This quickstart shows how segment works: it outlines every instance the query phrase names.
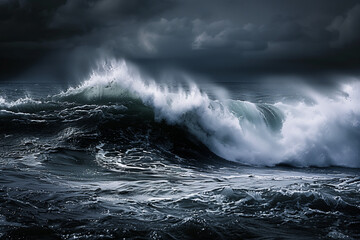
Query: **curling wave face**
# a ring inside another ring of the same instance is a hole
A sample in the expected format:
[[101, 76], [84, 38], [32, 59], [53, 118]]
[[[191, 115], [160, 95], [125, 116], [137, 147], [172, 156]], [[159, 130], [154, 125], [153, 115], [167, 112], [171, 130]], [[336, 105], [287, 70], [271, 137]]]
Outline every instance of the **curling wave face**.
[[[136, 68], [123, 61], [112, 61], [104, 63], [81, 85], [46, 99], [36, 100], [29, 98], [10, 101], [0, 98], [0, 113], [2, 120], [7, 119], [30, 123], [50, 122], [91, 122], [113, 119], [112, 124], [119, 124], [119, 128], [127, 129], [134, 121], [147, 128], [145, 136], [157, 124], [158, 128], [176, 128], [176, 134], [180, 131], [189, 133], [215, 154], [225, 159], [251, 165], [273, 166], [279, 164], [287, 164], [301, 167], [312, 166], [339, 166], [360, 168], [360, 83], [355, 83], [342, 86], [341, 92], [338, 96], [331, 98], [309, 90], [307, 94], [312, 100], [311, 104], [300, 101], [293, 103], [279, 102], [271, 104], [225, 99], [213, 100], [193, 83], [189, 82], [187, 88], [173, 88], [164, 84], [160, 84], [143, 76]], [[190, 140], [179, 137], [181, 142]], [[116, 122], [119, 118], [127, 121]]]

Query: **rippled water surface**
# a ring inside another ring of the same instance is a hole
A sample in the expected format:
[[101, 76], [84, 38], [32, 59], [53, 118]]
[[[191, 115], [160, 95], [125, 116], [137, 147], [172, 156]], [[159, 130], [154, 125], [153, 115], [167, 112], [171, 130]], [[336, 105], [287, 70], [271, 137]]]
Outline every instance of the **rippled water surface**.
[[272, 238], [284, 238], [305, 239], [322, 238], [349, 239], [359, 237], [359, 195], [360, 179], [357, 170], [339, 169], [322, 169], [262, 168], [246, 167], [224, 162], [216, 163], [199, 163], [184, 159], [168, 160], [164, 157], [154, 157], [152, 153], [143, 148], [130, 149], [125, 152], [115, 151], [106, 153], [101, 145], [96, 153], [60, 148], [45, 149], [37, 153], [32, 151], [38, 142], [34, 140], [22, 143], [22, 157], [2, 158], [1, 177], [1, 227], [3, 239], [30, 236], [35, 239], [42, 236], [69, 239], [139, 238], [168, 239], [201, 238], [205, 239]]

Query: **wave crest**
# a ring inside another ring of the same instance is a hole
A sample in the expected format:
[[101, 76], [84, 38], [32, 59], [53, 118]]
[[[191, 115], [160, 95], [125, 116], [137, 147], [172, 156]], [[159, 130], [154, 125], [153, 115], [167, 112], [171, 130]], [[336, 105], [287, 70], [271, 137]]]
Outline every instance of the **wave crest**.
[[309, 92], [309, 96], [314, 100], [314, 104], [307, 104], [303, 102], [291, 103], [280, 102], [273, 104], [257, 104], [245, 101], [233, 100], [212, 100], [193, 83], [189, 83], [188, 89], [180, 88], [173, 89], [168, 86], [159, 84], [152, 80], [142, 76], [138, 70], [124, 61], [111, 61], [102, 63], [100, 68], [93, 72], [88, 80], [78, 87], [69, 89], [55, 97], [61, 100], [102, 101], [139, 101], [143, 104], [153, 109], [156, 121], [161, 121], [182, 126], [188, 131], [195, 136], [213, 152], [219, 156], [232, 161], [238, 161], [246, 164], [272, 166], [278, 164], [288, 164], [298, 166], [333, 166], [360, 167], [359, 150], [360, 142], [360, 126], [359, 122], [360, 112], [360, 83], [343, 86], [342, 91], [347, 94], [332, 99], [315, 92]]

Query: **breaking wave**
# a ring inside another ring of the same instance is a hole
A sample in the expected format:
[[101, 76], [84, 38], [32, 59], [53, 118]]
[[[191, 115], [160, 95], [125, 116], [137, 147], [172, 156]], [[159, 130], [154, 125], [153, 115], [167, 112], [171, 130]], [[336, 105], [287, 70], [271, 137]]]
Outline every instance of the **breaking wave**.
[[[189, 133], [206, 146], [212, 152], [225, 159], [251, 165], [273, 166], [280, 164], [286, 164], [300, 167], [315, 166], [323, 167], [330, 166], [339, 166], [355, 168], [360, 168], [360, 86], [358, 82], [342, 86], [341, 92], [338, 96], [331, 98], [313, 91], [307, 91], [307, 96], [313, 100], [310, 104], [300, 101], [294, 103], [280, 102], [271, 104], [225, 99], [212, 100], [206, 93], [202, 92], [196, 84], [189, 82], [186, 88], [177, 87], [173, 88], [165, 84], [161, 84], [143, 76], [135, 67], [128, 64], [124, 61], [111, 61], [103, 64], [91, 74], [88, 80], [84, 81], [81, 85], [44, 100], [20, 99], [10, 103], [0, 97], [0, 116], [9, 112], [18, 113], [32, 113], [49, 109], [57, 109], [61, 105], [67, 104], [67, 109], [71, 109], [71, 103], [91, 105], [111, 105], [113, 109], [117, 106], [121, 109], [113, 114], [126, 114], [130, 111], [139, 111], [152, 112], [144, 116], [154, 118], [156, 122], [163, 122], [170, 126], [176, 126]], [[97, 107], [98, 113], [105, 109]], [[73, 110], [79, 111], [73, 106]]]

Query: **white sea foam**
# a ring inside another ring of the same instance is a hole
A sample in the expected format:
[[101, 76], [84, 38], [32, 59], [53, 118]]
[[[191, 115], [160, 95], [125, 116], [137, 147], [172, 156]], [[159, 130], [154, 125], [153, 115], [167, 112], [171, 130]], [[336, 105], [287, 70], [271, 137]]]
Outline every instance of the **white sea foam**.
[[37, 105], [41, 104], [41, 101], [38, 101], [33, 99], [29, 97], [21, 98], [14, 101], [8, 101], [4, 98], [0, 96], [0, 108], [11, 108], [23, 106], [30, 105]]

